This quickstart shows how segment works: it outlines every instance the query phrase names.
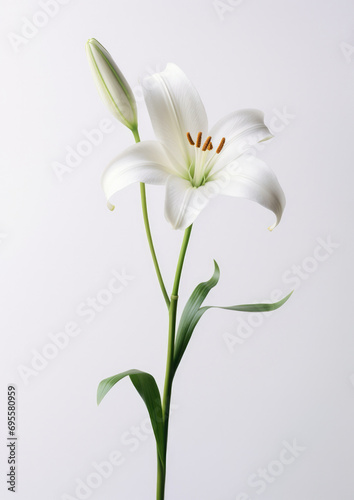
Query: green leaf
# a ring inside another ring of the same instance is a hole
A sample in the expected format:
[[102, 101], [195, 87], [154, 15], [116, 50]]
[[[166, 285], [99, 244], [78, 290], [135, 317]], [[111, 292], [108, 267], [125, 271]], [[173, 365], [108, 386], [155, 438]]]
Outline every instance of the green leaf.
[[159, 389], [153, 376], [148, 373], [133, 369], [105, 379], [100, 382], [97, 393], [97, 403], [99, 404], [105, 396], [116, 383], [128, 376], [138, 392], [144, 401], [148, 411], [150, 418], [156, 441], [158, 453], [162, 464], [164, 464], [165, 448], [163, 426], [163, 414]]
[[220, 275], [220, 270], [215, 260], [214, 262], [215, 267], [213, 277], [208, 281], [200, 284], [195, 288], [183, 311], [177, 332], [176, 339], [174, 357], [174, 373], [175, 373], [187, 347], [196, 326], [203, 315], [207, 310], [215, 308], [234, 311], [253, 312], [263, 312], [272, 311], [279, 308], [289, 299], [293, 292], [281, 300], [275, 303], [270, 303], [250, 304], [230, 306], [208, 306], [200, 307], [210, 291], [218, 283]]
[[211, 290], [211, 289], [217, 285], [220, 277], [220, 270], [216, 261], [214, 259], [214, 273], [210, 280], [200, 283], [195, 289], [191, 295], [182, 313], [177, 332], [175, 345], [174, 364], [174, 371], [176, 371], [191, 337], [195, 327], [203, 313], [200, 314], [200, 307]]

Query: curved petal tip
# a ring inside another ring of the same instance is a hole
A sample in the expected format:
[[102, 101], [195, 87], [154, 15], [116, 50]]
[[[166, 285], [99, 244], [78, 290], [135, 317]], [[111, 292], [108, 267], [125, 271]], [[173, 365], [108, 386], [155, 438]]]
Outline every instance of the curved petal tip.
[[107, 206], [110, 211], [113, 211], [115, 209], [115, 205], [111, 204], [108, 200], [107, 202]]
[[285, 196], [282, 201], [281, 212], [277, 214], [277, 217], [275, 222], [270, 226], [267, 229], [271, 232], [278, 226], [280, 222], [282, 217], [282, 213], [285, 207]]

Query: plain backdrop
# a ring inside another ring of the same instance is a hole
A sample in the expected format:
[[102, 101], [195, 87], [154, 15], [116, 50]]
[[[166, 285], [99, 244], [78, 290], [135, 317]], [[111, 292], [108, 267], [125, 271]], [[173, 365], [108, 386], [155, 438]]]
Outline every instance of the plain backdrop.
[[[262, 109], [275, 138], [257, 152], [275, 171], [288, 199], [282, 223], [271, 233], [266, 229], [273, 221], [273, 214], [251, 202], [225, 197], [215, 198], [195, 223], [186, 261], [180, 295], [181, 307], [197, 284], [211, 277], [214, 258], [219, 264], [222, 277], [206, 303], [224, 305], [255, 302], [296, 289], [290, 301], [276, 313], [259, 316], [214, 310], [207, 313], [197, 328], [175, 382], [168, 459], [166, 500], [353, 500], [354, 490], [354, 374], [353, 296], [354, 6], [350, 0], [188, 0], [170, 1], [98, 0], [50, 2], [2, 0], [1, 33], [0, 261], [1, 387], [1, 498], [13, 498], [7, 490], [6, 405], [7, 384], [17, 385], [18, 500], [153, 500], [155, 493], [155, 450], [144, 404], [129, 381], [121, 382], [97, 408], [95, 391], [100, 380], [130, 368], [149, 371], [163, 385], [167, 339], [167, 313], [155, 276], [143, 228], [138, 185], [131, 186], [115, 197], [116, 211], [108, 212], [100, 185], [101, 172], [111, 159], [134, 141], [130, 132], [108, 114], [94, 87], [84, 52], [85, 41], [94, 36], [110, 51], [131, 84], [138, 102], [141, 138], [154, 138], [139, 84], [140, 76], [162, 70], [168, 61], [178, 64], [196, 85], [205, 104], [211, 124], [234, 109], [250, 107]], [[182, 234], [171, 229], [163, 216], [164, 188], [147, 188], [153, 233], [163, 273], [170, 290]], [[105, 291], [117, 274], [122, 285], [112, 297]], [[100, 127], [105, 130], [90, 148], [84, 141]], [[67, 166], [73, 151], [80, 152], [61, 176], [57, 164]], [[99, 311], [92, 309], [92, 298], [105, 302]], [[116, 465], [106, 465], [114, 456]]]

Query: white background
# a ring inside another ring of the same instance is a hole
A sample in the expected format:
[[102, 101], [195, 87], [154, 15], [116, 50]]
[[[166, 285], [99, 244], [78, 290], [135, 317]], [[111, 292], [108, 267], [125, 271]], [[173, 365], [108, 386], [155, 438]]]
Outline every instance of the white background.
[[[214, 257], [221, 267], [221, 280], [207, 303], [227, 305], [268, 300], [277, 288], [285, 295], [296, 286], [295, 294], [285, 306], [268, 317], [228, 312], [210, 311], [199, 324], [176, 379], [173, 401], [166, 500], [333, 500], [353, 500], [354, 490], [354, 415], [353, 256], [354, 6], [350, 0], [250, 0], [214, 3], [210, 0], [149, 1], [71, 0], [50, 19], [41, 18], [39, 1], [2, 1], [1, 32], [0, 264], [1, 268], [1, 495], [12, 499], [6, 488], [6, 384], [15, 383], [18, 395], [18, 500], [66, 500], [84, 498], [75, 494], [78, 479], [84, 482], [95, 471], [93, 463], [107, 461], [112, 451], [119, 451], [125, 461], [85, 497], [95, 500], [153, 500], [155, 493], [155, 453], [153, 437], [145, 431], [146, 408], [128, 380], [117, 386], [97, 409], [95, 398], [97, 383], [103, 378], [133, 367], [151, 372], [162, 387], [167, 339], [167, 316], [145, 240], [137, 184], [116, 196], [116, 212], [108, 212], [99, 181], [104, 166], [133, 141], [130, 132], [108, 115], [94, 87], [84, 52], [85, 41], [93, 36], [106, 46], [128, 78], [138, 98], [141, 138], [154, 137], [138, 84], [140, 75], [162, 70], [168, 61], [178, 63], [199, 89], [212, 123], [236, 108], [253, 107], [263, 109], [276, 137], [258, 154], [275, 170], [287, 196], [287, 207], [281, 225], [271, 234], [266, 229], [273, 221], [273, 214], [248, 201], [219, 197], [202, 213], [194, 227], [181, 287], [181, 305], [196, 285], [212, 276]], [[164, 188], [148, 188], [152, 227], [164, 275], [170, 289], [182, 233], [172, 231], [163, 216]], [[85, 159], [59, 179], [54, 170], [55, 161], [64, 164], [68, 147], [78, 148], [85, 132], [95, 130], [102, 119], [110, 120], [110, 131]], [[113, 270], [134, 277], [90, 323], [78, 311], [79, 305], [100, 293], [110, 282]], [[61, 332], [72, 321], [81, 331], [40, 370], [22, 378], [20, 374], [51, 341], [50, 334]], [[295, 441], [302, 451], [267, 484], [264, 492], [248, 483], [250, 477], [279, 458], [285, 444]], [[15, 48], [14, 39], [33, 18], [45, 25]], [[335, 242], [335, 249], [316, 251], [319, 239]], [[129, 434], [142, 425], [134, 450]], [[292, 117], [279, 119], [284, 110]]]

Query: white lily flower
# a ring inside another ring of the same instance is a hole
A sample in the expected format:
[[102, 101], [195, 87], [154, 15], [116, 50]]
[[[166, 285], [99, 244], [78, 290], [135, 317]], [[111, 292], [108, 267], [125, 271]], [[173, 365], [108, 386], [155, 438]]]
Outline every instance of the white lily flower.
[[123, 124], [132, 130], [137, 128], [137, 110], [135, 97], [127, 81], [109, 53], [97, 40], [92, 38], [87, 41], [86, 46], [86, 52], [90, 68], [98, 91], [103, 101], [112, 114]]
[[273, 171], [262, 161], [244, 153], [254, 144], [270, 139], [272, 135], [264, 123], [264, 115], [260, 110], [246, 109], [234, 112], [222, 119], [209, 131], [205, 109], [198, 93], [181, 69], [173, 64], [168, 64], [164, 71], [145, 78], [143, 82], [144, 96], [155, 133], [158, 141], [146, 141], [131, 146], [116, 158], [105, 170], [102, 177], [102, 185], [108, 201], [109, 208], [115, 208], [110, 202], [111, 198], [116, 192], [133, 183], [161, 184], [166, 186], [165, 215], [174, 229], [184, 229], [192, 224], [201, 211], [216, 194], [221, 194], [250, 199], [273, 211], [276, 216], [276, 222], [268, 229], [273, 229], [280, 221], [285, 204], [285, 197], [281, 187]]

